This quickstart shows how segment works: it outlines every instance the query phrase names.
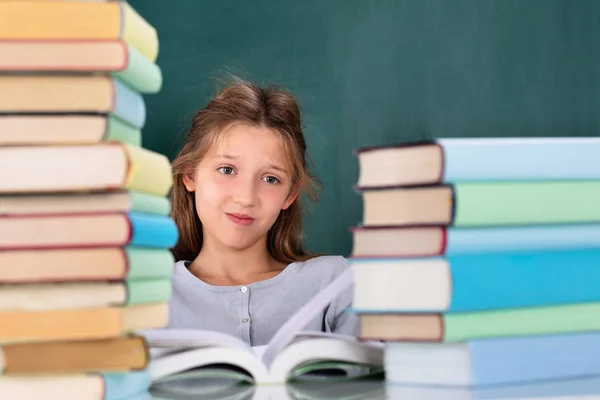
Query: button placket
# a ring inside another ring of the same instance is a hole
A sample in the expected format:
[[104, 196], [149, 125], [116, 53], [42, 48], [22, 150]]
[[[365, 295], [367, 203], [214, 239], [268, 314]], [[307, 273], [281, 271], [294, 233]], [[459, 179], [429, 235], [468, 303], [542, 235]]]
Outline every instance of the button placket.
[[249, 298], [249, 288], [246, 286], [242, 286], [239, 288], [242, 298], [242, 313], [240, 321], [242, 326], [241, 328], [244, 339], [250, 342], [250, 329]]

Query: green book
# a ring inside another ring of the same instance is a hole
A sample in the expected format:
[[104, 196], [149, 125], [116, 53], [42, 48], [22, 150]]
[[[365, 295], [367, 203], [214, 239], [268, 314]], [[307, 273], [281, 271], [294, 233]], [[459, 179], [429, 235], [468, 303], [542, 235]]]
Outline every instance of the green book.
[[171, 206], [167, 197], [129, 190], [116, 190], [112, 191], [83, 193], [20, 194], [14, 194], [0, 195], [0, 213], [4, 215], [38, 215], [72, 213], [134, 212], [168, 216], [171, 210]]
[[454, 186], [455, 200], [455, 213], [453, 223], [457, 226], [533, 224], [546, 223], [568, 223], [600, 221], [600, 181], [551, 181], [545, 182], [539, 182], [473, 183], [458, 184]]
[[170, 279], [160, 278], [162, 279], [130, 279], [126, 281], [127, 293], [127, 299], [125, 305], [130, 306], [155, 303], [163, 303], [168, 302], [172, 294], [172, 284]]
[[128, 45], [127, 50], [128, 56], [126, 69], [114, 72], [114, 76], [118, 77], [136, 91], [143, 94], [147, 93], [150, 94], [159, 92], [162, 86], [162, 73], [160, 68], [157, 64], [152, 62], [145, 57], [136, 49]]
[[100, 308], [133, 306], [147, 304], [168, 303], [172, 293], [172, 286], [170, 276], [150, 279], [134, 279], [114, 281], [93, 281], [89, 282], [71, 281], [15, 284], [6, 284], [0, 285], [0, 312], [19, 312]]
[[142, 147], [142, 138], [141, 129], [134, 126], [113, 115], [107, 115], [106, 133], [103, 139], [105, 141], [113, 141], [125, 143], [135, 146]]
[[518, 336], [527, 336], [557, 334], [564, 334], [600, 330], [600, 303], [595, 302], [581, 304], [526, 308], [509, 310], [499, 310], [480, 312], [448, 314], [443, 314], [444, 341], [463, 341], [484, 338]]
[[581, 180], [575, 181], [486, 182], [404, 187], [385, 187], [361, 189], [363, 200], [363, 224], [370, 227], [436, 225], [463, 227], [506, 226], [541, 224], [584, 223], [600, 221], [600, 180]]
[[170, 279], [174, 269], [174, 257], [169, 249], [152, 248], [136, 247], [130, 246], [124, 248], [128, 266], [126, 278], [128, 281], [149, 280], [157, 279], [159, 280]]
[[498, 309], [487, 311], [443, 313], [398, 313], [360, 314], [361, 338], [367, 340], [423, 342], [459, 342], [482, 339], [562, 334], [596, 331], [600, 330], [600, 302], [591, 302], [563, 305], [557, 305], [508, 309]]
[[[104, 288], [106, 282], [118, 282], [144, 280], [167, 280], [171, 278], [174, 267], [174, 256], [168, 248], [158, 248], [106, 246], [95, 247], [32, 249], [17, 249], [0, 252], [0, 289], [9, 284], [17, 284], [24, 288], [28, 284], [35, 283], [49, 289], [54, 285], [60, 290], [61, 283], [65, 283], [67, 288], [73, 287], [72, 283], [78, 283], [83, 284], [82, 288], [95, 289], [100, 284]], [[117, 299], [123, 299], [124, 295], [119, 294]], [[81, 293], [75, 293], [74, 298], [78, 297]], [[11, 268], [16, 264], [20, 268]]]
[[63, 145], [67, 144], [78, 145], [84, 145], [99, 144], [107, 142], [119, 142], [138, 147], [142, 147], [142, 136], [141, 129], [127, 122], [113, 114], [97, 114], [93, 115], [75, 114], [32, 115], [26, 114], [0, 115], [0, 146]]

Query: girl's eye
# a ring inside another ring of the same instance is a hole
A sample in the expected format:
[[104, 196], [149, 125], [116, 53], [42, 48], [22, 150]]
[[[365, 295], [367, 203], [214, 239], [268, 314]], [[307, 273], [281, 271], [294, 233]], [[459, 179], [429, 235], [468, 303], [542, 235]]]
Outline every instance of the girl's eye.
[[280, 182], [279, 179], [273, 176], [268, 176], [264, 178], [265, 181], [270, 184], [276, 184]]
[[232, 167], [224, 166], [226, 167], [221, 167], [217, 170], [220, 172], [225, 175], [230, 175], [234, 173], [234, 171]]

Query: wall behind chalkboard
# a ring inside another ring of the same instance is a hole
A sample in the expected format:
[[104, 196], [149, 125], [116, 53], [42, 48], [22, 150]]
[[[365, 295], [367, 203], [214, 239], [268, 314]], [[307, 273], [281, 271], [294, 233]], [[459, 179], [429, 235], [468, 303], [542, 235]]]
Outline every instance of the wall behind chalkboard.
[[160, 94], [147, 96], [148, 122], [144, 132], [144, 146], [174, 157], [190, 118], [215, 93], [216, 79], [233, 70], [257, 82], [280, 83], [295, 93], [302, 106], [308, 143], [316, 171], [326, 187], [318, 206], [308, 214], [306, 224], [307, 243], [311, 250], [347, 255], [352, 247], [348, 227], [361, 222], [362, 201], [352, 188], [359, 172], [352, 151], [355, 147], [439, 137], [544, 136], [597, 136], [600, 112], [599, 42], [600, 34], [600, 2], [592, 0], [310, 0], [295, 1], [249, 0], [202, 1], [196, 0], [131, 0], [132, 6], [158, 30], [160, 42], [159, 64], [164, 74], [164, 86]]

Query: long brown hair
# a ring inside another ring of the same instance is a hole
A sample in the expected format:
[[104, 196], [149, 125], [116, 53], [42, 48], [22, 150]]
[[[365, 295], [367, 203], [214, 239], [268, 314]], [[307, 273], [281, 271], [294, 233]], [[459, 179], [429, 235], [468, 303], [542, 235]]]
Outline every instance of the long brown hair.
[[195, 260], [202, 247], [202, 226], [195, 208], [194, 193], [188, 192], [183, 182], [183, 177], [193, 175], [199, 162], [219, 140], [227, 129], [237, 123], [242, 123], [269, 128], [280, 135], [291, 168], [292, 188], [291, 193], [301, 193], [290, 207], [281, 211], [276, 221], [268, 233], [267, 244], [270, 255], [279, 262], [288, 263], [307, 260], [313, 256], [305, 248], [303, 242], [303, 209], [300, 197], [305, 194], [311, 200], [318, 201], [317, 189], [322, 186], [318, 178], [309, 172], [305, 139], [302, 131], [300, 109], [294, 97], [288, 92], [276, 86], [262, 87], [236, 77], [202, 109], [195, 115], [183, 146], [172, 165], [174, 181], [171, 195], [172, 205], [171, 215], [179, 230], [179, 239], [172, 251], [176, 260]]

